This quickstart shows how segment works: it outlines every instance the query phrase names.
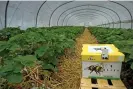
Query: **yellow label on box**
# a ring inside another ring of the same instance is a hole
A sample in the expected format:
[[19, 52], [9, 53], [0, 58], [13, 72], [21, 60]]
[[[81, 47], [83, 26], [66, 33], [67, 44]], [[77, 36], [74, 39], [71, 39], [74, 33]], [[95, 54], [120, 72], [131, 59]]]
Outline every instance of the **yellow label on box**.
[[[82, 53], [81, 52], [82, 60], [85, 61], [97, 61], [102, 62], [100, 61], [105, 62], [103, 61], [108, 62], [120, 62], [124, 61], [124, 54], [120, 52], [119, 52], [118, 48], [117, 48], [112, 44], [83, 44]], [[106, 49], [105, 52], [106, 53], [107, 50], [107, 54], [105, 54], [103, 53], [102, 49]]]

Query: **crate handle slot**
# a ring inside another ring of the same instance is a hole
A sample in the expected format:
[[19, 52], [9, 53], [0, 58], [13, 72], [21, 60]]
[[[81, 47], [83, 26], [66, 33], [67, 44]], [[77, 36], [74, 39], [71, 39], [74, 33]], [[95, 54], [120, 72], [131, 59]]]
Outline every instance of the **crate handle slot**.
[[92, 89], [97, 89], [99, 88], [92, 87]]
[[93, 84], [97, 84], [97, 79], [91, 78], [91, 83]]
[[113, 85], [112, 81], [109, 79], [107, 79], [109, 85]]

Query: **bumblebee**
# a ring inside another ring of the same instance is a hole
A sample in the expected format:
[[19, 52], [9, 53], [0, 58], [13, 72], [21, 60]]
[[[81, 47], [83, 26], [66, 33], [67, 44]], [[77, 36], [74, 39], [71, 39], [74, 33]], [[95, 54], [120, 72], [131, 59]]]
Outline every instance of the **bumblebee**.
[[103, 66], [99, 65], [92, 65], [84, 69], [86, 70], [86, 69], [90, 70], [90, 75], [93, 71], [96, 72], [96, 74], [101, 74], [99, 73], [104, 71], [104, 70]]

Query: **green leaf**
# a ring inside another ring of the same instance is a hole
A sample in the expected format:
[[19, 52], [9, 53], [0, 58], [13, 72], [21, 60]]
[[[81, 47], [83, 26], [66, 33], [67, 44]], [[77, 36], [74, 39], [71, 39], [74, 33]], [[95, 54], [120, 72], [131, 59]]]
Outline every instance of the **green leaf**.
[[52, 69], [53, 71], [54, 67], [53, 65], [44, 63], [43, 66], [44, 69]]
[[128, 40], [126, 41], [126, 45], [133, 45], [133, 38], [132, 40]]
[[49, 48], [47, 45], [46, 46], [42, 46], [35, 51], [35, 55], [39, 57], [41, 57], [46, 53]]
[[7, 47], [7, 42], [5, 41], [0, 41], [0, 52], [7, 48], [8, 46]]
[[19, 56], [13, 59], [16, 60], [14, 61], [21, 62], [21, 64], [23, 64], [25, 66], [35, 66], [35, 62], [37, 59], [35, 56], [31, 55], [28, 55], [24, 56]]
[[6, 78], [9, 83], [20, 83], [22, 81], [22, 77], [23, 77], [21, 73], [12, 73], [8, 75], [7, 74]]
[[1, 72], [6, 72], [13, 71], [13, 67], [14, 68], [12, 64], [13, 63], [5, 65], [1, 68]]
[[133, 68], [133, 62], [130, 67], [131, 67], [132, 70]]
[[128, 57], [125, 57], [125, 62], [129, 62], [133, 60]]
[[52, 65], [57, 65], [58, 61], [59, 60], [55, 57], [49, 57], [48, 61], [49, 59], [49, 63], [54, 64]]
[[16, 44], [12, 44], [10, 48], [9, 49], [9, 50], [14, 51], [18, 49], [19, 47], [20, 49], [20, 46]]
[[0, 65], [0, 77], [2, 77], [6, 75], [5, 71], [3, 70], [3, 66]]
[[9, 51], [6, 49], [5, 49], [1, 51], [0, 54], [1, 57], [7, 56], [8, 58], [8, 55], [7, 55]]
[[55, 68], [54, 67], [52, 64], [43, 63], [42, 67], [43, 65], [43, 69], [48, 70], [53, 70], [53, 72]]
[[20, 71], [21, 71], [23, 67], [21, 63], [20, 65], [20, 61], [19, 63], [17, 62], [12, 61], [14, 60], [7, 60], [3, 63], [5, 63], [3, 67], [2, 65], [0, 69], [1, 73], [4, 73], [12, 72], [16, 73], [20, 73]]
[[54, 67], [54, 65], [46, 63], [43, 63], [42, 67], [43, 65], [43, 69], [47, 70], [51, 70], [57, 72], [58, 71], [57, 67]]
[[22, 64], [18, 63], [17, 63], [14, 65], [15, 67], [13, 72], [16, 73], [20, 73], [23, 68]]
[[129, 53], [130, 54], [131, 53], [131, 49], [124, 47], [126, 48], [121, 48], [120, 50], [125, 53]]

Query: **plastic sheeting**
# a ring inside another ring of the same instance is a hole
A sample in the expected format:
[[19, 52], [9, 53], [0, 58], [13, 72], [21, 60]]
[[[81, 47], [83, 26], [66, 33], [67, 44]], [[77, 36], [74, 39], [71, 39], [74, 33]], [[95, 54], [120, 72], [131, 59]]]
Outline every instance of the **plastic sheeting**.
[[[86, 24], [90, 22], [92, 26], [100, 26], [114, 28], [133, 28], [133, 2], [131, 1], [116, 1], [118, 2], [112, 1], [9, 1], [8, 6], [7, 3], [7, 1], [0, 1], [0, 29], [4, 28], [5, 27], [20, 27], [21, 29], [25, 29], [29, 27], [40, 27], [59, 26], [73, 25], [77, 26]], [[6, 11], [6, 4], [7, 6], [7, 12]]]

